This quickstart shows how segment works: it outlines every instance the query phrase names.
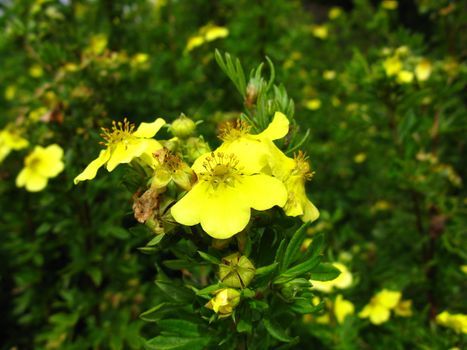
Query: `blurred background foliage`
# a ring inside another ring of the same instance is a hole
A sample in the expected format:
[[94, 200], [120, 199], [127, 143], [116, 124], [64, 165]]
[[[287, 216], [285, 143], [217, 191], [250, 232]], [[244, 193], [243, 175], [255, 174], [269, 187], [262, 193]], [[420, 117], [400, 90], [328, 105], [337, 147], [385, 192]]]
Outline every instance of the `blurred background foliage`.
[[[310, 186], [312, 199], [322, 214], [308, 234], [326, 233], [328, 259], [344, 263], [353, 274], [353, 284], [341, 293], [360, 311], [377, 291], [385, 288], [400, 291], [413, 302], [411, 318], [395, 318], [377, 327], [353, 314], [342, 323], [332, 320], [324, 324], [308, 318], [295, 322], [301, 341], [297, 348], [348, 349], [445, 349], [466, 346], [464, 333], [436, 324], [436, 315], [445, 310], [466, 314], [466, 204], [465, 179], [467, 52], [467, 5], [464, 1], [434, 0], [381, 1], [358, 0], [352, 1], [130, 0], [17, 0], [0, 2], [0, 128], [18, 133], [29, 142], [29, 148], [10, 152], [0, 165], [1, 304], [0, 335], [2, 349], [138, 349], [154, 331], [138, 317], [157, 297], [153, 282], [157, 257], [143, 255], [137, 251], [149, 238], [139, 230], [127, 230], [136, 223], [130, 211], [131, 195], [123, 186], [119, 172], [76, 187], [71, 181], [98, 152], [99, 128], [126, 117], [137, 123], [163, 117], [170, 122], [182, 112], [194, 119], [204, 120], [202, 131], [215, 141], [216, 124], [241, 112], [243, 102], [214, 60], [214, 48], [237, 55], [248, 70], [269, 57], [275, 64], [277, 78], [295, 101], [295, 118], [303, 131], [311, 130], [306, 146], [315, 174]], [[15, 186], [15, 178], [33, 145], [46, 145], [57, 143], [65, 150], [65, 170], [42, 191], [33, 194]]]

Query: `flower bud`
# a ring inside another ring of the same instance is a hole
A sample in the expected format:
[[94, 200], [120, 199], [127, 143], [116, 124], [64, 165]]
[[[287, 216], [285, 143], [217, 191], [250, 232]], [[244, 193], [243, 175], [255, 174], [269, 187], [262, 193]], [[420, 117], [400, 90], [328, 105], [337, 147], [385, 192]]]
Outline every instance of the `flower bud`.
[[230, 287], [237, 288], [246, 288], [255, 276], [255, 267], [251, 262], [246, 256], [242, 256], [238, 253], [234, 253], [222, 259], [222, 264], [219, 265], [219, 277], [222, 283]]
[[185, 155], [187, 159], [191, 162], [193, 162], [201, 156], [211, 151], [211, 150], [207, 142], [201, 137], [191, 137], [186, 140], [185, 147]]
[[178, 137], [182, 139], [185, 139], [193, 135], [195, 131], [196, 127], [196, 125], [194, 121], [188, 118], [182, 113], [175, 121], [173, 121], [170, 127], [170, 130], [175, 137]]
[[230, 288], [225, 288], [217, 291], [215, 296], [205, 305], [207, 308], [211, 309], [215, 312], [222, 318], [227, 317], [231, 315], [235, 307], [239, 304], [240, 300], [240, 294], [237, 290]]

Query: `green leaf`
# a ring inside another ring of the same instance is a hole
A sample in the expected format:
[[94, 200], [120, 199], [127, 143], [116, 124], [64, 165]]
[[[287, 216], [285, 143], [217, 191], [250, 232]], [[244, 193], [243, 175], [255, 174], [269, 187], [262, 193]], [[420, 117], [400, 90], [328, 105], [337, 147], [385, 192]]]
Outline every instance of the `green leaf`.
[[321, 263], [312, 270], [310, 279], [312, 280], [321, 281], [328, 281], [332, 280], [336, 278], [340, 275], [341, 271], [332, 265], [333, 264], [327, 263]]
[[187, 288], [183, 286], [173, 284], [169, 281], [156, 280], [155, 283], [164, 294], [169, 298], [175, 301], [184, 303], [186, 302], [190, 302], [193, 300], [194, 294]]
[[189, 337], [184, 338], [176, 336], [166, 336], [160, 335], [146, 342], [145, 347], [146, 349], [155, 350], [203, 350], [210, 341], [210, 338], [206, 335], [202, 337], [188, 338]]
[[266, 275], [272, 272], [277, 268], [278, 264], [279, 263], [275, 262], [269, 265], [258, 268], [255, 272], [256, 276], [261, 276]]
[[300, 248], [304, 239], [306, 235], [306, 230], [309, 225], [309, 222], [306, 222], [301, 225], [299, 229], [295, 232], [286, 248], [282, 262], [281, 261], [280, 271], [284, 270], [288, 267], [295, 261], [296, 261], [300, 252]]
[[304, 262], [297, 265], [287, 270], [276, 278], [273, 283], [276, 284], [282, 284], [287, 282], [295, 278], [307, 273], [313, 269], [320, 263], [321, 257], [317, 256]]
[[211, 295], [214, 292], [224, 287], [224, 285], [220, 283], [217, 283], [219, 284], [211, 285], [200, 290], [196, 291], [196, 295], [203, 297]]
[[289, 336], [284, 332], [283, 327], [280, 326], [274, 322], [271, 321], [267, 319], [263, 319], [263, 324], [266, 329], [271, 336], [276, 339], [283, 342], [290, 342], [295, 338], [293, 338]]
[[237, 325], [237, 332], [242, 333], [246, 333], [251, 334], [252, 332], [252, 325], [249, 319], [241, 319]]
[[220, 264], [221, 264], [221, 260], [215, 257], [201, 251], [198, 251], [199, 255], [205, 260], [212, 263], [217, 265]]
[[323, 234], [317, 234], [313, 236], [312, 241], [308, 248], [307, 249], [306, 253], [305, 253], [308, 258], [311, 259], [320, 255], [322, 251], [325, 242]]
[[143, 320], [149, 322], [155, 322], [161, 319], [167, 314], [173, 315], [174, 314], [180, 314], [180, 311], [186, 308], [186, 306], [175, 303], [163, 302], [148, 310], [140, 314], [139, 317]]
[[299, 314], [307, 314], [316, 312], [322, 310], [324, 306], [324, 302], [322, 302], [316, 306], [311, 303], [311, 298], [307, 299], [301, 299], [295, 300], [293, 304], [290, 305], [290, 309], [295, 312]]
[[186, 320], [178, 319], [166, 319], [158, 321], [158, 325], [163, 333], [166, 334], [178, 335], [182, 337], [199, 337], [203, 335], [200, 332], [199, 325]]
[[155, 246], [161, 242], [165, 235], [166, 234], [158, 234], [145, 245], [150, 247]]
[[176, 270], [192, 268], [192, 267], [201, 265], [201, 264], [196, 262], [184, 260], [182, 259], [175, 259], [171, 260], [167, 260], [163, 261], [163, 265], [169, 268], [169, 269]]

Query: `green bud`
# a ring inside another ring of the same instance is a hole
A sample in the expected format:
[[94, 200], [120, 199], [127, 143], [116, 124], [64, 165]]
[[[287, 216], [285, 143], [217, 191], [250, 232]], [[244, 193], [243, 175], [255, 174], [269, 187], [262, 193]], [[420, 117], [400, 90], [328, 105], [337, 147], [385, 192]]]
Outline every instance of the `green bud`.
[[196, 125], [194, 121], [188, 118], [182, 113], [175, 121], [173, 121], [170, 127], [170, 130], [174, 136], [179, 138], [181, 139], [185, 139], [193, 135], [195, 131], [196, 127]]
[[191, 162], [193, 162], [198, 158], [203, 155], [211, 151], [211, 150], [207, 142], [201, 137], [191, 137], [186, 140], [185, 147], [185, 155], [187, 159]]
[[247, 287], [255, 276], [255, 267], [251, 262], [246, 256], [242, 256], [238, 253], [234, 253], [222, 259], [222, 262], [219, 266], [219, 277], [222, 283], [230, 287], [237, 288], [243, 288]]

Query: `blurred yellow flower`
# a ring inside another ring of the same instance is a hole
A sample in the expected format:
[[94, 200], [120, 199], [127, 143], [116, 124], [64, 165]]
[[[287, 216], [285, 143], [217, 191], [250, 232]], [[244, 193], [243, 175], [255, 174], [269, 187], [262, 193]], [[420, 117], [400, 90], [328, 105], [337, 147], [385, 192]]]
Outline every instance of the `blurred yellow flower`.
[[305, 108], [309, 109], [310, 110], [317, 110], [321, 108], [321, 100], [319, 99], [311, 99], [305, 102]]
[[335, 261], [332, 265], [337, 268], [341, 272], [339, 276], [333, 280], [329, 281], [323, 281], [309, 280], [312, 284], [312, 289], [317, 290], [321, 292], [327, 293], [331, 293], [335, 289], [344, 289], [348, 288], [352, 285], [353, 281], [353, 275], [344, 264]]
[[4, 96], [6, 100], [12, 100], [14, 99], [16, 95], [17, 89], [15, 85], [8, 85], [5, 90]]
[[92, 35], [89, 41], [89, 45], [84, 49], [85, 54], [90, 54], [99, 55], [103, 53], [106, 48], [108, 43], [108, 39], [106, 34], [102, 33]]
[[467, 315], [463, 314], [452, 314], [446, 311], [445, 311], [437, 315], [436, 321], [439, 325], [453, 329], [457, 333], [462, 333], [467, 334]]
[[432, 72], [432, 65], [430, 61], [426, 59], [422, 59], [417, 65], [415, 69], [415, 74], [417, 78], [418, 81], [426, 81], [430, 76]]
[[203, 45], [204, 43], [213, 41], [220, 38], [224, 38], [228, 36], [229, 32], [228, 28], [209, 24], [200, 28], [197, 34], [189, 38], [185, 49], [187, 52], [192, 50], [198, 47]]
[[28, 116], [31, 121], [36, 122], [40, 121], [43, 116], [48, 112], [48, 109], [46, 107], [42, 106], [34, 109], [29, 112]]
[[331, 8], [328, 14], [328, 18], [332, 20], [337, 18], [340, 17], [342, 13], [342, 9], [339, 7], [335, 6]]
[[343, 299], [343, 296], [339, 294], [336, 298], [334, 302], [334, 313], [336, 317], [337, 323], [342, 324], [347, 316], [350, 315], [354, 314], [355, 310], [355, 308], [352, 302]]
[[336, 72], [332, 70], [325, 70], [323, 73], [323, 78], [326, 80], [331, 80], [335, 79], [336, 75]]
[[354, 162], [358, 164], [365, 162], [365, 161], [367, 157], [368, 156], [364, 153], [359, 153], [354, 156]]
[[400, 300], [399, 302], [394, 309], [395, 314], [402, 317], [409, 317], [413, 315], [412, 308], [412, 300]]
[[29, 145], [28, 141], [20, 136], [19, 132], [11, 127], [8, 127], [0, 131], [0, 163], [5, 159], [12, 150], [19, 150], [25, 148]]
[[462, 265], [461, 267], [461, 271], [465, 274], [467, 274], [467, 265]]
[[387, 76], [389, 77], [393, 76], [397, 74], [401, 71], [402, 67], [402, 63], [401, 62], [397, 56], [393, 56], [386, 59], [383, 63], [383, 67]]
[[43, 76], [43, 69], [39, 64], [35, 64], [29, 68], [29, 73], [31, 77], [35, 78], [39, 78]]
[[412, 72], [405, 70], [401, 70], [397, 75], [397, 82], [400, 84], [408, 84], [412, 83], [414, 78], [414, 74]]
[[394, 0], [383, 0], [381, 4], [381, 6], [385, 9], [390, 10], [394, 10], [398, 8], [398, 1]]
[[326, 25], [314, 25], [311, 27], [311, 31], [314, 36], [320, 39], [326, 39], [328, 36], [328, 29]]
[[370, 304], [367, 304], [359, 314], [359, 318], [369, 318], [372, 324], [379, 325], [388, 321], [390, 317], [390, 310], [396, 307], [400, 300], [401, 296], [401, 292], [397, 291], [392, 291], [384, 289], [371, 298]]
[[137, 53], [131, 57], [130, 63], [132, 67], [137, 68], [141, 67], [145, 67], [146, 64], [149, 60], [149, 55], [146, 53]]
[[17, 187], [24, 187], [31, 192], [37, 192], [42, 190], [46, 187], [49, 178], [56, 177], [64, 168], [64, 164], [62, 160], [63, 154], [63, 149], [56, 144], [54, 144], [44, 148], [40, 146], [35, 146], [34, 150], [25, 158], [25, 167], [21, 170], [16, 179], [16, 183]]
[[96, 175], [99, 168], [105, 164], [108, 171], [114, 170], [117, 165], [130, 162], [135, 158], [141, 157], [145, 156], [153, 162], [153, 158], [152, 153], [161, 148], [160, 143], [152, 138], [160, 129], [166, 123], [161, 117], [150, 123], [141, 123], [139, 127], [134, 131], [134, 124], [130, 124], [126, 119], [122, 122], [113, 122], [112, 129], [102, 128], [103, 132], [101, 135], [105, 141], [106, 149], [101, 151], [97, 159], [93, 160], [74, 180], [75, 185], [81, 181], [93, 179]]

